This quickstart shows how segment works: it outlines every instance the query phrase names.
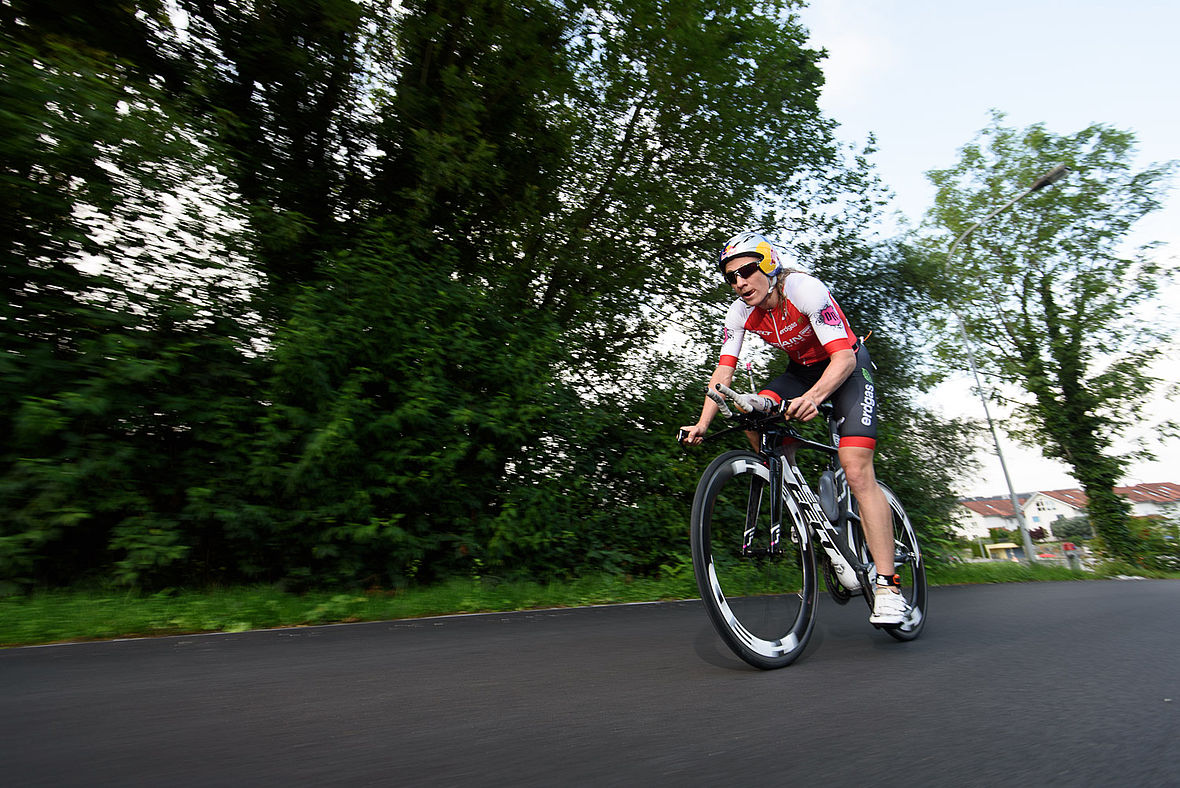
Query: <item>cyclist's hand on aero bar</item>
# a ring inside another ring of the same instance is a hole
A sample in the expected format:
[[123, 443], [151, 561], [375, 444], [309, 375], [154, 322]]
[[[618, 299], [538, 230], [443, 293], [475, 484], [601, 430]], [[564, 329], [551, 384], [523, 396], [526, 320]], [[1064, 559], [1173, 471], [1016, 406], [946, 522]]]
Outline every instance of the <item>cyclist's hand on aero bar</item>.
[[757, 412], [762, 413], [768, 413], [774, 410], [777, 405], [771, 398], [756, 394], [744, 394], [738, 393], [719, 383], [718, 387], [722, 394], [728, 397], [733, 401], [736, 408], [743, 413]]
[[788, 419], [796, 419], [802, 422], [807, 422], [819, 415], [818, 403], [815, 402], [805, 394], [786, 401], [786, 406], [784, 412]]
[[[687, 425], [680, 428], [678, 435], [678, 442], [683, 446], [694, 446], [702, 443], [708, 426], [699, 424], [693, 425]], [[706, 396], [716, 404], [720, 412], [728, 418], [733, 415], [725, 400], [726, 392], [733, 396], [733, 392], [721, 384], [717, 384], [717, 390], [706, 387]]]
[[[726, 398], [732, 401], [735, 407], [742, 413], [768, 413], [781, 411], [781, 405], [768, 397], [755, 394], [739, 394], [723, 384], [716, 384], [716, 389], [706, 389], [707, 397], [716, 403], [721, 413], [728, 417], [734, 415], [726, 403]], [[678, 434], [678, 442], [685, 446], [698, 445], [703, 441], [707, 428], [698, 424], [682, 426]]]
[[683, 446], [699, 445], [702, 441], [707, 428], [703, 428], [699, 425], [687, 425], [680, 428], [678, 436], [678, 442]]

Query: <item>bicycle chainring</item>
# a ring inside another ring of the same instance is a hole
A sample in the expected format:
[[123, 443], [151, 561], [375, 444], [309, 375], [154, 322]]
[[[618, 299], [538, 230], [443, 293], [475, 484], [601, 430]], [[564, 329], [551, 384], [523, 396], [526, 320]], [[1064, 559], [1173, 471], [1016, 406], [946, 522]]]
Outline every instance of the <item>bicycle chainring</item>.
[[830, 596], [837, 604], [844, 605], [851, 599], [851, 592], [840, 583], [837, 578], [833, 567], [829, 558], [821, 552], [820, 559], [824, 581]]

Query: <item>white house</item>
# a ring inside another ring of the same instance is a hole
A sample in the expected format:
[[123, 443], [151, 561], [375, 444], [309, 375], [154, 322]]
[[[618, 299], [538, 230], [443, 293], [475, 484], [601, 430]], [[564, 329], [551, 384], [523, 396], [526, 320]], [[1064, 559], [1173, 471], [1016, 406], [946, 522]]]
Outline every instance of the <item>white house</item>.
[[[956, 511], [957, 521], [955, 528], [961, 535], [969, 539], [989, 538], [989, 528], [1017, 529], [1017, 524], [1009, 496], [1001, 498], [975, 498], [963, 499], [959, 501], [961, 508]], [[1028, 495], [1018, 496], [1018, 503], [1028, 499]]]
[[1160, 483], [1141, 484], [1125, 488], [1115, 488], [1115, 490], [1130, 500], [1135, 515], [1148, 517], [1155, 516], [1173, 520], [1180, 519], [1180, 484], [1164, 482]]
[[[1044, 528], [1048, 537], [1053, 538], [1052, 524], [1057, 520], [1084, 515], [1087, 498], [1081, 489], [1067, 489], [1020, 494], [1017, 499], [1029, 529]], [[963, 536], [970, 539], [987, 538], [989, 528], [1018, 529], [1017, 521], [1009, 496], [990, 498], [974, 498], [962, 499], [956, 529]], [[1113, 488], [1115, 492], [1131, 502], [1133, 516], [1180, 518], [1180, 483], [1163, 482]]]
[[1033, 493], [1022, 506], [1027, 526], [1031, 531], [1040, 528], [1045, 529], [1047, 538], [1053, 538], [1052, 523], [1058, 520], [1084, 515], [1086, 498], [1080, 490], [1058, 490]]

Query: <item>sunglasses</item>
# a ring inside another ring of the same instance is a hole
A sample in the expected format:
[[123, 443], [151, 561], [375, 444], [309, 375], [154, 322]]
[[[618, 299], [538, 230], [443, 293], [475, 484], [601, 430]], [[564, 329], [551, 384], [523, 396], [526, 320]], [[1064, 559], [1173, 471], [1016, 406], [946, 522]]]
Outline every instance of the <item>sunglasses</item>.
[[760, 270], [760, 261], [754, 261], [730, 271], [723, 271], [724, 280], [731, 285], [735, 284], [739, 276], [744, 279], [749, 279], [755, 272]]

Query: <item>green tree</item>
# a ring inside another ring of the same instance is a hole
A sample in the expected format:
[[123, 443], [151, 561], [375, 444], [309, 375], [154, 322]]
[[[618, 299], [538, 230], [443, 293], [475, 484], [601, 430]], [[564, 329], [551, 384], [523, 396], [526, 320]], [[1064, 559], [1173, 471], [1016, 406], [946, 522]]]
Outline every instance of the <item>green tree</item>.
[[[458, 250], [461, 273], [496, 290], [511, 313], [546, 310], [567, 328], [567, 345], [580, 368], [602, 369], [653, 340], [687, 293], [696, 298], [713, 247], [739, 226], [770, 216], [777, 224], [820, 189], [832, 196], [840, 170], [827, 121], [815, 104], [822, 81], [818, 52], [806, 48], [803, 29], [782, 13], [790, 3], [737, 1], [722, 3], [609, 0], [571, 5], [497, 0], [408, 3], [396, 42], [405, 63], [392, 96], [382, 106], [383, 122], [376, 145], [387, 153], [378, 176], [379, 212], [415, 216], [429, 242], [444, 241]], [[739, 42], [758, 41], [756, 56]], [[639, 301], [658, 304], [650, 311], [636, 306]]]
[[[0, 497], [0, 579], [58, 583], [102, 568], [129, 582], [191, 562], [207, 543], [189, 508], [222, 470], [233, 476], [222, 450], [231, 445], [233, 397], [245, 397], [250, 379], [243, 349], [252, 337], [241, 291], [248, 286], [233, 269], [232, 236], [206, 220], [204, 212], [216, 206], [220, 187], [201, 133], [157, 86], [140, 81], [137, 70], [112, 53], [71, 40], [65, 23], [38, 30], [5, 17], [0, 62], [0, 283], [4, 291], [0, 319]], [[113, 19], [108, 38], [121, 41], [119, 21]], [[230, 226], [233, 215], [223, 207], [220, 217]]]
[[991, 527], [988, 529], [989, 537], [993, 542], [1007, 542], [1012, 540], [1013, 536], [1013, 531], [1002, 527]]
[[276, 323], [289, 317], [293, 300], [304, 285], [313, 284], [320, 272], [319, 257], [344, 246], [370, 195], [367, 175], [372, 162], [372, 91], [376, 68], [389, 68], [390, 62], [375, 64], [371, 33], [389, 25], [390, 3], [347, 0], [272, 0], [217, 2], [210, 0], [179, 0], [176, 7], [184, 14], [182, 31], [165, 20], [155, 28], [156, 49], [168, 59], [159, 71], [184, 75], [179, 91], [193, 117], [201, 119], [215, 135], [222, 156], [219, 166], [246, 210], [253, 241], [251, 257], [265, 289], [256, 306]]
[[[695, 255], [754, 214], [753, 203], [772, 189], [781, 192], [775, 205], [794, 205], [810, 177], [827, 184], [838, 171], [828, 129], [815, 104], [821, 75], [798, 27], [777, 17], [778, 4], [738, 2], [720, 10], [703, 3], [604, 2], [578, 5], [484, 0], [464, 3], [409, 2], [392, 39], [402, 61], [389, 94], [376, 96], [381, 120], [374, 143], [385, 154], [377, 171], [374, 209], [411, 259], [407, 310], [443, 289], [442, 302], [485, 315], [476, 357], [455, 348], [457, 315], [426, 322], [415, 336], [416, 354], [434, 362], [378, 365], [394, 390], [418, 390], [423, 376], [442, 375], [438, 397], [483, 414], [486, 402], [514, 402], [495, 418], [514, 438], [474, 443], [450, 431], [433, 437], [478, 455], [455, 463], [451, 472], [470, 502], [464, 519], [446, 518], [444, 527], [420, 518], [410, 532], [450, 533], [471, 554], [510, 569], [557, 558], [548, 534], [578, 533], [578, 540], [561, 539], [561, 565], [656, 566], [650, 551], [617, 550], [609, 538], [637, 545], [646, 531], [615, 528], [628, 504], [616, 467], [639, 464], [654, 440], [619, 440], [627, 425], [637, 425], [620, 407], [678, 387], [646, 373], [658, 369], [671, 381], [690, 377], [667, 366], [652, 346], [708, 266]], [[651, 528], [682, 528], [683, 505], [665, 506]], [[536, 494], [525, 525], [509, 520], [530, 488]], [[338, 365], [370, 366], [346, 344], [339, 347]], [[744, 56], [737, 41], [763, 40], [758, 59]], [[584, 474], [554, 476], [557, 467], [588, 469]], [[664, 538], [649, 543], [674, 550], [683, 542]], [[680, 487], [662, 490], [662, 500], [687, 494]], [[592, 538], [607, 539], [592, 549], [572, 549]], [[730, 173], [723, 188], [714, 181], [718, 171]], [[535, 412], [550, 413], [544, 425], [535, 423]], [[750, 116], [764, 123], [742, 129]]]
[[[1112, 452], [1113, 441], [1139, 420], [1157, 382], [1147, 370], [1158, 346], [1166, 340], [1146, 316], [1167, 274], [1146, 246], [1127, 256], [1122, 247], [1136, 221], [1159, 207], [1171, 163], [1133, 168], [1134, 134], [1097, 124], [1071, 135], [1055, 135], [1038, 124], [1023, 130], [1007, 129], [1000, 114], [962, 151], [958, 165], [927, 174], [939, 190], [926, 227], [942, 229], [937, 239], [928, 242], [936, 250], [1009, 199], [1036, 176], [1061, 163], [1070, 169], [1069, 178], [1029, 196], [975, 231], [961, 247], [951, 270], [939, 272], [944, 284], [940, 294], [964, 320], [982, 369], [1009, 389], [1028, 395], [1011, 399], [1023, 427], [1020, 437], [1069, 466], [1089, 497], [1088, 515], [1115, 554], [1133, 557], [1138, 549], [1127, 525], [1128, 505], [1113, 492], [1129, 457]], [[944, 330], [943, 351], [947, 359], [959, 359], [964, 352], [953, 329]]]
[[[864, 160], [846, 166], [818, 107], [822, 61], [784, 1], [546, 0], [208, 2], [67, 3], [64, 7], [15, 0], [0, 7], [5, 36], [0, 134], [0, 271], [5, 292], [0, 485], [0, 570], [8, 577], [53, 583], [89, 571], [141, 583], [227, 578], [382, 584], [468, 572], [562, 574], [593, 568], [645, 572], [678, 563], [698, 456], [685, 455], [671, 439], [684, 407], [695, 408], [724, 292], [710, 263], [718, 243], [741, 226], [776, 228], [807, 240], [813, 263], [877, 333], [873, 351], [891, 390], [891, 477], [932, 525], [947, 502], [946, 461], [922, 470], [955, 433], [913, 407], [906, 393], [925, 380], [908, 327], [921, 293], [910, 286], [914, 250], [865, 244], [856, 229], [874, 199]], [[669, 326], [686, 334], [690, 348], [663, 349]]]
[[472, 567], [471, 559], [482, 556], [487, 518], [497, 513], [506, 456], [515, 457], [543, 431], [552, 373], [544, 362], [554, 343], [547, 324], [507, 317], [478, 289], [447, 277], [433, 278], [433, 266], [447, 263], [447, 251], [416, 257], [403, 241], [404, 233], [378, 226], [353, 249], [325, 261], [327, 281], [304, 289], [292, 317], [275, 336], [274, 366], [264, 388], [273, 399], [261, 421], [250, 484], [252, 501], [269, 511], [268, 524], [241, 543], [239, 550], [271, 556], [269, 564], [246, 560], [260, 575], [309, 582], [354, 582], [361, 577], [380, 584], [435, 578]]
[[[393, 270], [362, 249], [324, 263], [320, 289], [301, 298], [294, 323], [276, 336], [276, 358], [285, 360], [266, 397], [279, 443], [260, 456], [260, 474], [286, 467], [307, 469], [303, 452], [329, 432], [339, 452], [372, 457], [371, 439], [404, 447], [397, 457], [382, 449], [379, 487], [401, 491], [376, 505], [378, 520], [396, 515], [408, 565], [377, 575], [398, 578], [412, 565], [445, 572], [468, 556], [500, 571], [558, 572], [593, 566], [649, 570], [679, 550], [693, 465], [669, 443], [683, 402], [696, 400], [702, 362], [716, 350], [711, 340], [681, 363], [652, 347], [671, 322], [696, 334], [715, 334], [714, 314], [697, 302], [721, 294], [711, 261], [716, 243], [744, 223], [767, 222], [815, 236], [843, 233], [814, 251], [856, 291], [879, 334], [897, 427], [893, 477], [929, 527], [945, 529], [949, 480], [964, 452], [937, 454], [963, 435], [913, 408], [904, 393], [922, 381], [909, 325], [919, 292], [911, 286], [912, 252], [856, 246], [855, 222], [818, 209], [867, 190], [865, 170], [844, 168], [815, 102], [821, 77], [816, 53], [804, 48], [802, 31], [765, 4], [596, 3], [577, 7], [490, 1], [462, 3], [409, 2], [391, 38], [403, 61], [388, 95], [379, 95], [375, 145], [385, 153], [375, 177], [373, 213], [386, 217], [377, 232]], [[322, 481], [309, 496], [289, 501], [292, 531], [306, 535], [323, 558], [336, 553], [315, 547], [334, 493], [368, 486], [328, 461], [315, 466]], [[381, 413], [402, 411], [397, 391], [422, 392], [422, 402], [455, 403], [470, 415], [464, 425], [439, 412], [380, 434]], [[330, 527], [339, 538], [369, 517], [370, 499]], [[344, 399], [365, 412], [364, 426], [340, 430], [337, 414]], [[356, 394], [357, 373], [385, 380], [387, 395]], [[439, 479], [453, 480], [446, 495], [463, 499], [462, 514], [432, 492]], [[509, 439], [472, 440], [485, 419]], [[676, 485], [663, 485], [659, 457], [675, 463]], [[735, 42], [762, 41], [757, 57], [748, 57]], [[330, 363], [309, 367], [308, 357], [321, 358], [330, 347]], [[414, 431], [428, 422], [435, 431], [428, 439]], [[300, 390], [314, 379], [317, 393]], [[300, 369], [323, 370], [308, 379]]]
[[1084, 515], [1059, 519], [1052, 523], [1053, 534], [1063, 541], [1079, 542], [1088, 540], [1094, 535], [1093, 530], [1088, 518]]

